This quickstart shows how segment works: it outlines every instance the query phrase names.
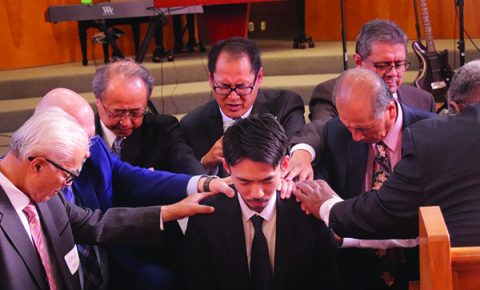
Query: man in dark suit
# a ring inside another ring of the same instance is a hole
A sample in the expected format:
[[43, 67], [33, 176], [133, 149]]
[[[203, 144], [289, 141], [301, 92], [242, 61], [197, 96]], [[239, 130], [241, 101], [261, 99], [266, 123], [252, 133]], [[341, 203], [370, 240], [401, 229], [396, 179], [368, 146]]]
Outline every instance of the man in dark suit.
[[[287, 150], [288, 140], [282, 127], [273, 116], [267, 114], [262, 116], [253, 116], [240, 120], [226, 131], [223, 140], [223, 146], [225, 159], [224, 166], [231, 175], [237, 194], [234, 199], [214, 198], [206, 200], [204, 204], [215, 205], [215, 213], [208, 218], [190, 217], [186, 235], [185, 262], [187, 285], [188, 289], [323, 289], [332, 289], [336, 284], [335, 245], [331, 233], [323, 223], [317, 223], [309, 216], [304, 215], [295, 199], [280, 199], [277, 190], [281, 181], [281, 172], [288, 164]], [[256, 218], [260, 224], [254, 226]]]
[[343, 202], [325, 181], [309, 181], [297, 184], [299, 190], [295, 194], [310, 212], [330, 225], [338, 235], [369, 239], [402, 238], [410, 238], [418, 236], [418, 206], [440, 205], [450, 236], [451, 246], [455, 247], [480, 245], [480, 201], [478, 193], [480, 189], [480, 178], [478, 146], [480, 138], [480, 61], [473, 61], [460, 68], [453, 77], [448, 93], [449, 103], [455, 102], [460, 112], [455, 116], [423, 120], [403, 130], [403, 157], [384, 186], [378, 191], [366, 192]]
[[121, 59], [103, 66], [97, 70], [92, 81], [93, 92], [95, 96], [98, 113], [96, 117], [96, 134], [101, 136], [107, 145], [111, 148], [116, 138], [121, 138], [121, 148], [119, 155], [122, 160], [137, 166], [179, 173], [196, 174], [205, 174], [204, 168], [195, 157], [191, 148], [186, 142], [178, 121], [175, 117], [167, 115], [156, 115], [147, 111], [147, 101], [150, 97], [153, 87], [153, 77], [143, 65], [135, 63], [132, 59]]
[[[180, 121], [188, 142], [191, 146], [196, 156], [207, 169], [212, 173], [222, 169], [223, 153], [221, 140], [224, 131], [234, 120], [257, 114], [269, 113], [275, 116], [284, 128], [288, 138], [292, 137], [304, 124], [304, 106], [303, 101], [299, 95], [285, 90], [264, 90], [260, 89], [263, 79], [263, 69], [260, 57], [260, 52], [253, 41], [243, 38], [232, 38], [216, 43], [210, 51], [208, 59], [209, 81], [215, 99], [189, 113]], [[221, 175], [225, 175], [224, 171]]]
[[[81, 205], [88, 208], [106, 210], [115, 206], [134, 206], [161, 205], [175, 203], [189, 194], [201, 191], [220, 191], [233, 192], [226, 184], [219, 179], [212, 179], [204, 177], [170, 173], [162, 171], [153, 171], [133, 166], [120, 160], [116, 155], [112, 154], [101, 138], [95, 135], [94, 116], [92, 108], [82, 97], [71, 90], [61, 88], [50, 91], [37, 106], [37, 111], [50, 107], [59, 107], [71, 115], [77, 120], [92, 139], [92, 144], [90, 149], [91, 155], [86, 161], [80, 175], [73, 183], [72, 187], [76, 202]], [[112, 276], [110, 285], [113, 289], [121, 287], [140, 289], [148, 289], [163, 283], [171, 285], [175, 276], [170, 273], [169, 267], [160, 267], [150, 261], [161, 251], [156, 251], [147, 258], [141, 260], [126, 247], [109, 247], [109, 259], [101, 259], [102, 276]], [[178, 226], [177, 222], [166, 223], [167, 241], [170, 241], [170, 233], [176, 233]], [[207, 179], [212, 181], [204, 186]], [[112, 263], [106, 262], [112, 259]], [[121, 272], [119, 266], [123, 266]]]
[[9, 152], [0, 161], [0, 241], [0, 288], [14, 290], [61, 289], [80, 290], [79, 269], [79, 258], [75, 243], [101, 244], [123, 243], [132, 244], [162, 243], [162, 224], [195, 213], [211, 213], [214, 209], [197, 204], [200, 200], [211, 194], [199, 194], [191, 195], [178, 203], [166, 206], [128, 209], [111, 209], [104, 213], [78, 207], [66, 201], [63, 195], [57, 193], [65, 187], [69, 187], [80, 172], [85, 159], [89, 157], [89, 139], [83, 128], [70, 116], [59, 108], [48, 108], [36, 113], [19, 129], [12, 135]]
[[[361, 68], [355, 68], [342, 73], [337, 81], [334, 93], [339, 116], [327, 122], [324, 129], [325, 148], [322, 159], [315, 171], [315, 177], [326, 180], [339, 195], [343, 199], [352, 198], [376, 186], [375, 174], [376, 148], [381, 143], [389, 159], [389, 171], [393, 168], [401, 157], [401, 151], [402, 131], [408, 126], [418, 121], [435, 115], [431, 113], [414, 109], [395, 100], [382, 79], [372, 71]], [[382, 263], [371, 256], [373, 251], [357, 249], [341, 249], [338, 258], [339, 271], [343, 285], [341, 289], [384, 289], [380, 278], [382, 269], [374, 269], [376, 265]], [[406, 261], [402, 263], [395, 261], [395, 273], [389, 273], [395, 280], [387, 289], [406, 289], [408, 281], [416, 278], [416, 272], [408, 264], [417, 265], [416, 250], [411, 251], [402, 251]], [[350, 240], [342, 246], [359, 247]], [[417, 244], [407, 241], [404, 246], [412, 246]], [[379, 246], [375, 243], [374, 248]]]
[[[356, 66], [372, 70], [382, 77], [390, 90], [401, 103], [426, 111], [435, 112], [435, 103], [432, 95], [425, 91], [403, 83], [404, 74], [410, 63], [407, 58], [407, 35], [392, 21], [376, 19], [363, 25], [356, 40], [356, 50], [353, 56]], [[326, 122], [338, 114], [332, 94], [336, 79], [332, 79], [315, 86], [309, 105], [311, 122], [305, 125], [297, 135], [292, 138], [292, 156], [289, 168], [284, 174], [292, 178], [298, 176], [300, 180], [309, 179], [313, 177], [311, 162], [321, 160], [324, 144], [322, 131]]]

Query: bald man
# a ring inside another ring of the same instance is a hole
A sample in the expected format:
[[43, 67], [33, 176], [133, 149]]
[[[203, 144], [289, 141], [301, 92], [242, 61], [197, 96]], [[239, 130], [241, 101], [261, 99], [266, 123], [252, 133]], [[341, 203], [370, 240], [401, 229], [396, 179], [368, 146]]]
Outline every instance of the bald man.
[[[233, 195], [232, 189], [220, 179], [202, 176], [193, 176], [182, 174], [177, 174], [161, 171], [152, 171], [133, 166], [120, 160], [116, 155], [112, 154], [101, 138], [95, 136], [94, 115], [92, 108], [84, 98], [75, 92], [64, 88], [58, 88], [47, 93], [38, 105], [36, 111], [49, 107], [60, 107], [78, 121], [91, 139], [90, 157], [86, 160], [80, 175], [72, 184], [72, 190], [77, 203], [87, 208], [105, 210], [114, 206], [128, 206], [132, 207], [154, 205], [161, 205], [175, 203], [191, 193], [205, 191], [224, 192], [229, 195]], [[150, 289], [150, 287], [164, 285], [166, 290], [172, 287], [174, 278], [166, 268], [175, 268], [168, 260], [174, 260], [178, 251], [166, 250], [169, 255], [173, 253], [173, 257], [159, 257], [153, 262], [139, 260], [134, 250], [123, 247], [119, 248], [109, 248], [110, 267], [107, 269], [104, 262], [101, 263], [103, 276], [111, 275], [111, 289], [121, 289], [127, 283], [120, 280], [125, 277], [132, 283], [130, 288], [141, 289]], [[177, 223], [166, 223], [167, 232], [179, 233]], [[118, 265], [125, 265], [125, 269], [129, 270], [129, 274], [118, 274]], [[153, 258], [160, 249], [155, 249], [148, 258]], [[174, 235], [172, 244], [178, 239], [178, 235]]]

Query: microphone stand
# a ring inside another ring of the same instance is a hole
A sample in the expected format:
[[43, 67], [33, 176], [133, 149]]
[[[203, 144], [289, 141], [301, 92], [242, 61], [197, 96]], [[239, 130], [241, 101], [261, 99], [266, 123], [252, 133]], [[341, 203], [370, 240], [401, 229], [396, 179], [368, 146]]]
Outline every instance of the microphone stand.
[[460, 26], [459, 37], [458, 46], [460, 57], [460, 66], [463, 66], [465, 62], [465, 48], [464, 27], [464, 1], [462, 0], [456, 0], [455, 2], [459, 9], [459, 28]]
[[348, 68], [348, 58], [346, 40], [345, 20], [344, 4], [344, 0], [340, 0], [341, 4], [341, 24], [342, 28], [341, 29], [342, 37], [343, 57], [343, 64], [344, 70], [347, 70]]

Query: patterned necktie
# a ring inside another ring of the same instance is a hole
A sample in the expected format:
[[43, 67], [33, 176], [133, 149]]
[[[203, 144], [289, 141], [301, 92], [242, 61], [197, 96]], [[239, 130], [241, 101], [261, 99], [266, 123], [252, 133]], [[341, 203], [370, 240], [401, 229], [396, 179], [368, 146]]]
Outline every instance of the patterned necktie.
[[[381, 279], [386, 287], [388, 288], [396, 285], [396, 277], [398, 277], [398, 264], [406, 262], [405, 261], [403, 250], [398, 248], [392, 248], [388, 249], [381, 249], [375, 250], [376, 264]], [[382, 140], [376, 144], [375, 157], [373, 166], [372, 189], [376, 191], [379, 190], [391, 175], [391, 164], [387, 152], [387, 146]]]
[[49, 285], [50, 285], [50, 290], [56, 290], [57, 288], [55, 281], [54, 275], [48, 252], [47, 246], [38, 214], [37, 210], [34, 204], [29, 203], [23, 210], [27, 216], [32, 236], [35, 246], [43, 264]]
[[383, 141], [381, 141], [376, 144], [375, 157], [373, 165], [372, 188], [372, 190], [379, 190], [380, 188], [386, 181], [389, 177], [391, 173], [391, 168], [390, 161], [388, 155], [386, 151], [387, 147]]
[[[96, 252], [94, 246], [90, 245], [85, 245], [77, 244], [77, 248], [79, 255], [80, 261], [82, 266], [83, 278], [83, 290], [95, 290], [100, 289], [103, 283], [103, 279], [100, 266]], [[66, 187], [63, 191], [64, 195], [68, 201], [75, 204], [80, 205], [80, 201], [76, 199], [70, 187]]]
[[122, 143], [124, 140], [124, 138], [122, 137], [116, 137], [116, 138], [113, 143], [111, 149], [112, 153], [116, 154], [119, 157], [121, 157], [121, 153]]
[[252, 243], [251, 253], [250, 264], [251, 279], [252, 289], [259, 290], [268, 290], [272, 288], [272, 278], [273, 274], [269, 256], [268, 245], [262, 229], [263, 219], [260, 215], [255, 215], [250, 218], [253, 225], [255, 231], [254, 236]]

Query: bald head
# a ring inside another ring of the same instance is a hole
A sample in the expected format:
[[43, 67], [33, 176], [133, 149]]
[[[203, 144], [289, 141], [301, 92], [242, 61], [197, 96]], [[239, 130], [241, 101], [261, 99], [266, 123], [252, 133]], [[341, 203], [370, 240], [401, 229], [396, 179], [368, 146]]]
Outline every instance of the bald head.
[[56, 88], [47, 93], [42, 99], [36, 107], [35, 112], [39, 111], [46, 108], [53, 107], [58, 107], [62, 109], [78, 121], [79, 123], [88, 135], [90, 137], [94, 136], [95, 132], [94, 115], [93, 111], [89, 103], [81, 96], [75, 92], [69, 89], [63, 88]]

